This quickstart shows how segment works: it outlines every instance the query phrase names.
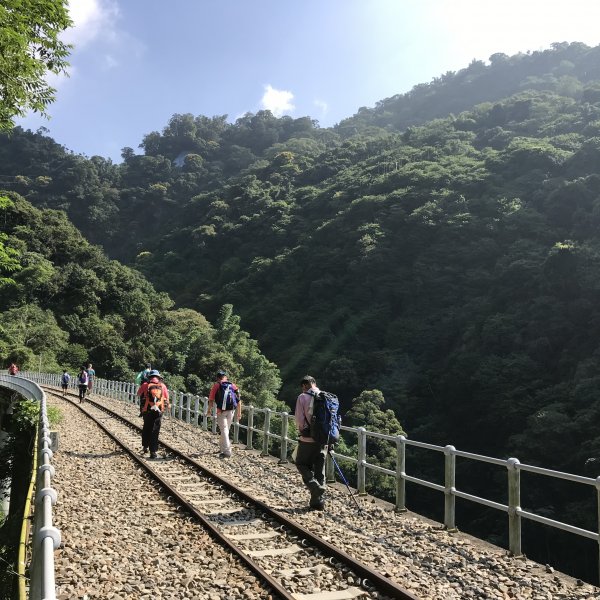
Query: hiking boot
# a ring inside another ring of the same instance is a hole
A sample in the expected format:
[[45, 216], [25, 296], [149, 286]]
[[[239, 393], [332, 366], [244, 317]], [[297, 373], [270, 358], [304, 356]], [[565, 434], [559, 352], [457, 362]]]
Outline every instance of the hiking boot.
[[147, 453], [148, 453], [148, 447], [143, 447], [141, 451], [141, 455], [142, 453], [143, 455]]
[[314, 492], [324, 493], [327, 489], [325, 485], [320, 484], [316, 479], [311, 479], [307, 484], [307, 486], [311, 492], [311, 494]]
[[322, 499], [318, 501], [313, 503], [312, 500], [309, 505], [310, 509], [319, 511], [323, 511], [325, 508], [325, 503]]
[[151, 452], [150, 455], [150, 459], [155, 459], [157, 458], [157, 454], [155, 452]]
[[323, 494], [325, 493], [319, 488], [322, 486], [317, 485], [313, 487], [310, 491], [310, 503], [311, 509], [322, 503], [324, 503]]
[[220, 452], [219, 454], [219, 458], [223, 459], [227, 458], [231, 458], [231, 455], [229, 454], [223, 453], [225, 452]]

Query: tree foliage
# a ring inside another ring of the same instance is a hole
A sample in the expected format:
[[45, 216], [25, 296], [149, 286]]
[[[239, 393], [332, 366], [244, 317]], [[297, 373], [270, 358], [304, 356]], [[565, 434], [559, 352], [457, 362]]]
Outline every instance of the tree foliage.
[[4, 0], [0, 6], [0, 84], [0, 129], [12, 129], [16, 116], [23, 116], [30, 110], [46, 115], [46, 108], [54, 99], [55, 90], [47, 84], [46, 77], [49, 73], [56, 74], [65, 73], [68, 65], [66, 61], [70, 47], [59, 40], [59, 35], [72, 24], [68, 14], [66, 0]]
[[[225, 367], [239, 373], [251, 399], [260, 405], [272, 403], [280, 384], [276, 366], [262, 355], [257, 345], [240, 326], [240, 320], [228, 306], [228, 317], [235, 325], [230, 341], [221, 341], [218, 328], [213, 327], [201, 313], [188, 309], [172, 310], [173, 302], [165, 292], [158, 292], [140, 273], [107, 258], [100, 249], [89, 244], [69, 222], [63, 212], [36, 209], [14, 192], [9, 192], [2, 206], [0, 232], [5, 257], [0, 256], [0, 271], [16, 274], [11, 278], [5, 278], [0, 291], [0, 362], [16, 361], [23, 369], [43, 369], [58, 372], [62, 367], [74, 371], [83, 362], [92, 361], [99, 376], [128, 380], [145, 362], [150, 362], [175, 381], [189, 380], [193, 393], [207, 393], [217, 370]], [[184, 384], [179, 391], [188, 391]]]
[[[231, 124], [225, 116], [174, 115], [165, 128], [148, 134], [141, 143], [143, 154], [124, 148], [122, 164], [72, 155], [44, 134], [15, 130], [11, 140], [0, 135], [0, 156], [10, 203], [2, 207], [5, 223], [0, 249], [0, 298], [3, 310], [24, 317], [26, 301], [40, 306], [27, 317], [42, 319], [48, 309], [67, 338], [55, 337], [61, 359], [80, 356], [83, 347], [114, 376], [147, 360], [157, 361], [190, 391], [206, 390], [216, 366], [228, 369], [252, 402], [274, 407], [294, 403], [299, 378], [308, 371], [341, 399], [345, 422], [399, 434], [404, 428], [412, 438], [483, 454], [508, 457], [569, 472], [598, 476], [600, 439], [593, 427], [599, 410], [594, 394], [600, 369], [600, 175], [600, 48], [574, 43], [526, 54], [491, 56], [489, 65], [479, 61], [367, 108], [327, 130], [309, 119], [277, 118], [267, 111], [244, 115]], [[3, 320], [2, 350], [34, 353]], [[370, 459], [391, 467], [391, 447], [371, 440]], [[573, 500], [553, 491], [548, 516], [560, 517]], [[86, 238], [138, 272], [106, 259], [97, 247], [87, 244], [68, 223], [65, 212]], [[434, 465], [419, 457], [413, 466], [434, 473]], [[392, 492], [382, 475], [373, 485]], [[544, 502], [542, 486], [533, 500]]]

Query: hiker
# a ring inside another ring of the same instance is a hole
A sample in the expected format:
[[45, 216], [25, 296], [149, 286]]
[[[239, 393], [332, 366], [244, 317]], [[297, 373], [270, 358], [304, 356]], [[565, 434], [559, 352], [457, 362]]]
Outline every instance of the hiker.
[[144, 369], [137, 374], [135, 379], [135, 383], [139, 386], [141, 385], [148, 380], [148, 376], [151, 370], [152, 370], [151, 365], [150, 363], [147, 363]]
[[88, 376], [88, 380], [87, 395], [90, 395], [92, 391], [93, 383], [95, 376], [95, 371], [92, 367], [92, 363], [88, 363], [86, 371], [87, 371]]
[[144, 419], [142, 434], [142, 454], [146, 454], [150, 450], [150, 459], [157, 459], [158, 442], [163, 412], [169, 409], [169, 395], [167, 387], [162, 380], [162, 376], [158, 370], [151, 370], [148, 374], [148, 381], [142, 383], [137, 392], [140, 399], [140, 415]]
[[13, 361], [8, 368], [8, 372], [9, 374], [14, 376], [15, 374], [16, 376], [19, 371], [19, 368]]
[[63, 398], [67, 396], [67, 390], [71, 380], [71, 377], [67, 371], [68, 370], [64, 370], [62, 375], [61, 378], [61, 385]]
[[88, 385], [89, 379], [86, 367], [85, 365], [82, 365], [77, 377], [77, 381], [79, 393], [79, 400], [81, 404], [83, 402], [88, 389]]
[[[135, 384], [139, 387], [144, 383], [148, 381], [148, 376], [152, 369], [150, 363], [146, 363], [145, 368], [138, 373], [135, 378]], [[140, 411], [141, 413], [142, 401], [140, 397]]]
[[310, 427], [312, 416], [312, 409], [314, 397], [320, 392], [314, 377], [307, 375], [301, 380], [302, 393], [297, 398], [295, 410], [295, 421], [299, 433], [297, 453], [295, 463], [304, 483], [310, 491], [311, 496], [309, 507], [320, 511], [325, 509], [324, 494], [326, 490], [325, 481], [325, 461], [328, 449], [327, 444], [322, 445], [315, 441], [311, 435]]
[[219, 458], [231, 458], [232, 450], [229, 438], [229, 430], [235, 414], [238, 423], [241, 417], [241, 400], [239, 390], [236, 384], [229, 381], [225, 371], [221, 370], [216, 373], [216, 380], [211, 389], [209, 395], [208, 414], [212, 414], [213, 404], [217, 405], [217, 420], [220, 432], [220, 449]]

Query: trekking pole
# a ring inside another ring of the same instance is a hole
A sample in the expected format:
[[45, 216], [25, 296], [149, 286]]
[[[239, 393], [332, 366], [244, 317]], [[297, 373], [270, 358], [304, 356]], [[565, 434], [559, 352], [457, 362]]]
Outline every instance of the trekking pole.
[[338, 463], [332, 453], [332, 449], [328, 449], [328, 453], [330, 456], [336, 469], [345, 485], [348, 490], [350, 496], [354, 501], [357, 507], [359, 512], [362, 513], [363, 511], [362, 507], [359, 504], [351, 490], [347, 480], [344, 475]]

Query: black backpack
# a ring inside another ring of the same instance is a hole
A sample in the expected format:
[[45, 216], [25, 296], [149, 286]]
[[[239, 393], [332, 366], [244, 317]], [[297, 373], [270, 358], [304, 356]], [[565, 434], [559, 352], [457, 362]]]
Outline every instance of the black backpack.
[[313, 397], [312, 408], [312, 415], [310, 423], [310, 436], [318, 443], [322, 445], [338, 443], [340, 437], [341, 417], [339, 414], [339, 401], [336, 395], [322, 390], [317, 393], [307, 391]]

